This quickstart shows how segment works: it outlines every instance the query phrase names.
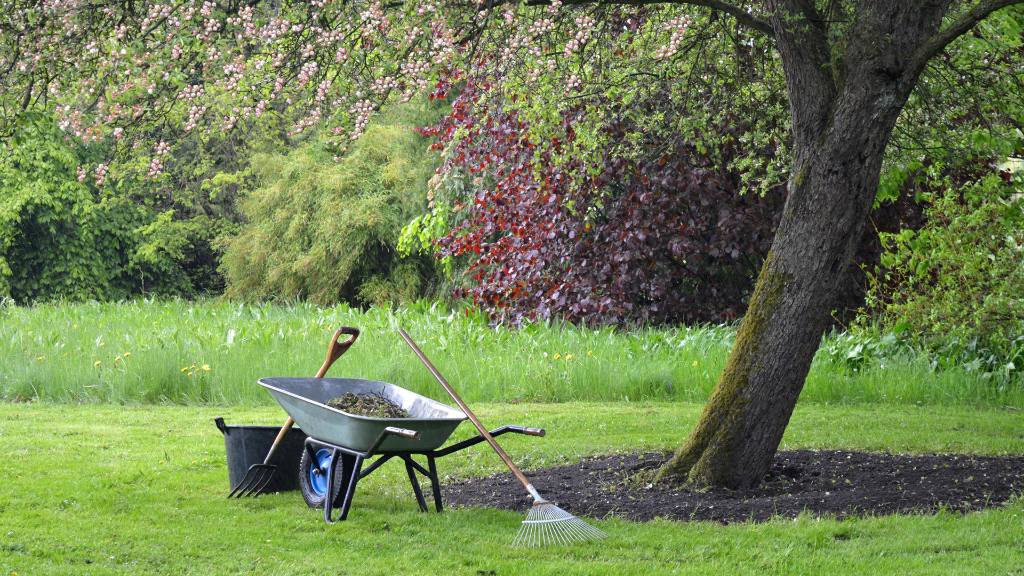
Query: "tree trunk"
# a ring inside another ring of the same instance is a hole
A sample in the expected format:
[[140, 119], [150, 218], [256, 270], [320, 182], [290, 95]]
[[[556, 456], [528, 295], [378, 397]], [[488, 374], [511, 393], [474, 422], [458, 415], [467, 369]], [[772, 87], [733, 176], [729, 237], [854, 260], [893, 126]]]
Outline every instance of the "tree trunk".
[[815, 14], [806, 17], [806, 6], [796, 0], [788, 18], [772, 17], [777, 43], [785, 71], [793, 121], [794, 165], [783, 216], [725, 368], [697, 424], [678, 452], [659, 472], [659, 480], [740, 489], [755, 487], [765, 474], [784, 433], [827, 324], [842, 277], [849, 266], [876, 195], [885, 149], [896, 121], [921, 70], [907, 71], [901, 63], [938, 29], [945, 8], [902, 3], [884, 8], [868, 1], [847, 38], [845, 62], [832, 55], [823, 30], [816, 28]]

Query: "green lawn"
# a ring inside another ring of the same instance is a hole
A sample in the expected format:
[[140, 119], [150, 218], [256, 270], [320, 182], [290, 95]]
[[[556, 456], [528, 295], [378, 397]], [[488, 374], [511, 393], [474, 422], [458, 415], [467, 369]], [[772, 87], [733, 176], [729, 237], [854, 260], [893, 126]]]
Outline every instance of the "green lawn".
[[[229, 424], [279, 424], [284, 417], [281, 409], [94, 404], [0, 403], [0, 575], [71, 574], [460, 574], [532, 575], [541, 574], [853, 574], [1020, 574], [1024, 565], [1024, 501], [978, 514], [867, 518], [844, 521], [806, 517], [764, 524], [634, 523], [611, 519], [595, 521], [610, 539], [538, 551], [509, 548], [524, 514], [477, 509], [449, 510], [439, 515], [418, 513], [403, 468], [392, 463], [360, 483], [349, 520], [332, 526], [323, 522], [322, 514], [308, 509], [297, 492], [229, 502], [223, 440], [212, 419], [223, 415]], [[1015, 410], [877, 405], [834, 406], [804, 403], [798, 407], [781, 447], [996, 454], [1024, 454], [1024, 414]], [[616, 451], [667, 449], [676, 446], [700, 413], [697, 403], [640, 403], [482, 404], [477, 411], [485, 424], [519, 423], [547, 428], [546, 439], [502, 436], [502, 444], [525, 469]], [[463, 477], [502, 471], [500, 460], [482, 445], [439, 460], [440, 476]], [[453, 440], [471, 435], [471, 426], [462, 425]]]

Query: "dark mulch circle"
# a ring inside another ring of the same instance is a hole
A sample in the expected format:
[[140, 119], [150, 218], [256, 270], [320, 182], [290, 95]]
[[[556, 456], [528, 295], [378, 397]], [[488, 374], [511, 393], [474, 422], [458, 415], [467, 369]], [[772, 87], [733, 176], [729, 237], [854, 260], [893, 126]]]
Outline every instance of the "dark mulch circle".
[[[765, 521], [773, 517], [793, 518], [805, 511], [816, 516], [852, 517], [906, 513], [930, 513], [942, 510], [964, 512], [997, 506], [1024, 492], [1024, 456], [1000, 457], [961, 455], [898, 455], [858, 452], [797, 450], [776, 453], [771, 469], [760, 486], [753, 490], [732, 492], [725, 490], [694, 491], [653, 486], [632, 480], [637, 474], [658, 468], [669, 455], [658, 453], [615, 455], [525, 472], [540, 493], [573, 514], [595, 518], [613, 516], [636, 521], [648, 521], [657, 517], [675, 520], [708, 520], [720, 522]], [[511, 473], [451, 483], [442, 486], [443, 501], [452, 507], [479, 506], [526, 512], [532, 501]]]

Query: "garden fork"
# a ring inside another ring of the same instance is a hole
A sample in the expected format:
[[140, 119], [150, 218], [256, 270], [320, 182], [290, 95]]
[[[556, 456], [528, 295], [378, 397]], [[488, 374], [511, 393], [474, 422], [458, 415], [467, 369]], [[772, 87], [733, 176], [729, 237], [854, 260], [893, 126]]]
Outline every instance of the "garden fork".
[[[262, 464], [252, 464], [243, 478], [233, 490], [229, 493], [228, 498], [235, 497], [240, 498], [244, 496], [257, 496], [261, 491], [271, 480], [277, 469], [276, 465], [270, 464], [278, 448], [295, 422], [290, 416], [282, 427]], [[322, 378], [334, 362], [349, 349], [359, 335], [359, 330], [351, 327], [339, 327], [333, 336], [330, 342], [326, 359], [315, 378]], [[346, 341], [339, 343], [338, 338], [342, 333], [350, 336]]]

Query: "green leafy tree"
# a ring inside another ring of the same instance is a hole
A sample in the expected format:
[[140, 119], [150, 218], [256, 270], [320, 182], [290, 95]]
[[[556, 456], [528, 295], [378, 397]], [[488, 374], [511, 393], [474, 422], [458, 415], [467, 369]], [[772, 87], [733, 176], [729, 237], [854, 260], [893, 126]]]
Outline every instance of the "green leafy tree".
[[[982, 166], [993, 177], [998, 171], [995, 165], [1008, 157], [1020, 157], [1024, 116], [1024, 47], [1021, 14], [1019, 10], [1004, 10], [993, 14], [928, 62], [896, 125], [886, 155], [878, 197], [878, 201], [895, 200], [907, 178], [927, 179], [932, 190], [942, 186], [943, 174], [975, 172]], [[979, 164], [978, 159], [991, 161], [990, 165]]]
[[101, 178], [84, 178], [78, 171], [81, 165], [102, 157], [98, 147], [71, 146], [64, 135], [46, 115], [26, 117], [18, 137], [4, 143], [0, 163], [0, 188], [5, 192], [0, 199], [0, 294], [20, 303], [58, 298], [83, 299], [119, 299], [142, 292], [182, 293], [187, 291], [187, 279], [173, 263], [163, 258], [140, 258], [137, 250], [141, 241], [140, 229], [153, 222], [155, 213], [133, 202]]
[[[439, 74], [456, 68], [523, 100], [540, 102], [530, 123], [557, 115], [558, 108], [544, 103], [579, 90], [600, 90], [615, 99], [660, 71], [657, 59], [669, 56], [685, 44], [689, 10], [673, 13], [674, 5], [687, 4], [716, 12], [771, 43], [768, 57], [778, 59], [784, 74], [791, 136], [787, 202], [725, 369], [698, 422], [673, 459], [660, 471], [660, 479], [741, 489], [760, 483], [780, 442], [829, 319], [843, 273], [849, 267], [878, 192], [895, 126], [928, 65], [999, 10], [1022, 2], [1015, 0], [755, 0], [733, 3], [722, 0], [637, 0], [501, 1], [481, 3], [452, 0], [385, 3], [333, 2], [206, 2], [167, 0], [100, 4], [70, 0], [66, 4], [5, 2], [0, 23], [0, 131], [15, 131], [21, 115], [62, 95], [61, 124], [84, 140], [117, 136], [117, 131], [144, 122], [159, 122], [171, 108], [188, 109], [188, 125], [229, 131], [240, 117], [256, 115], [279, 99], [302, 102], [309, 112], [296, 123], [296, 131], [325, 121], [337, 128], [333, 145], [339, 153], [363, 133], [374, 111], [386, 101], [405, 100], [436, 82]], [[608, 67], [649, 53], [644, 44], [593, 54], [589, 40], [597, 32], [624, 39], [660, 36], [661, 40], [642, 71]], [[226, 117], [204, 117], [206, 87], [231, 87], [239, 113]], [[622, 5], [656, 14], [644, 27]], [[1021, 22], [1021, 13], [1013, 8], [995, 17]], [[244, 57], [254, 51], [264, 56], [249, 67]], [[1019, 34], [999, 39], [1019, 44]], [[600, 83], [622, 71], [618, 81]]]

